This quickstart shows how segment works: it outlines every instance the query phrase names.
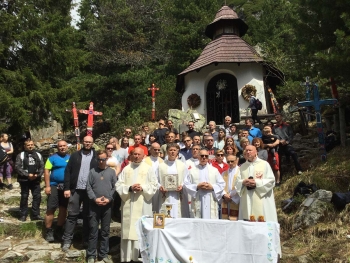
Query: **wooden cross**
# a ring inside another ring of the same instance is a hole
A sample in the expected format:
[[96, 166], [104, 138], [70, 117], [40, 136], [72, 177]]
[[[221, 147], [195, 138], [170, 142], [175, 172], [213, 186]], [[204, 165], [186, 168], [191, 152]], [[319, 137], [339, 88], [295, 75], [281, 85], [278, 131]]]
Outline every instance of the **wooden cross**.
[[93, 110], [93, 102], [90, 102], [89, 110], [79, 110], [79, 113], [86, 114], [88, 115], [87, 128], [87, 136], [91, 136], [92, 138], [93, 124], [93, 116], [96, 115], [100, 116], [104, 113], [100, 112], [98, 112]]
[[321, 106], [324, 105], [333, 105], [337, 103], [337, 99], [330, 99], [320, 100], [319, 95], [318, 87], [317, 84], [313, 84], [313, 99], [312, 101], [310, 100], [298, 102], [298, 107], [314, 107], [316, 116], [316, 120], [318, 136], [319, 140], [319, 150], [321, 153], [321, 159], [326, 162], [326, 152], [324, 144], [324, 134], [322, 125], [321, 112]]
[[76, 109], [76, 105], [74, 101], [72, 104], [72, 109], [70, 110], [66, 109], [66, 112], [72, 112], [73, 118], [74, 127], [74, 131], [76, 138], [77, 142], [76, 147], [77, 150], [80, 150], [81, 146], [80, 145], [80, 132], [79, 125], [78, 114], [78, 110]]
[[154, 121], [156, 117], [155, 102], [155, 92], [159, 90], [159, 88], [155, 87], [155, 84], [151, 84], [153, 85], [149, 88], [147, 89], [152, 91], [152, 120]]

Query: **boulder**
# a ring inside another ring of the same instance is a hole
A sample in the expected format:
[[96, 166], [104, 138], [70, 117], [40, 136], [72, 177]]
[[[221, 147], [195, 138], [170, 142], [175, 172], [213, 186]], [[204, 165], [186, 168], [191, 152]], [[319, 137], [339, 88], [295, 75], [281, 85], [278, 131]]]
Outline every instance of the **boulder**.
[[40, 259], [46, 258], [49, 254], [49, 251], [47, 250], [40, 250], [36, 251], [30, 251], [26, 252], [26, 256], [29, 258], [28, 262], [34, 262]]
[[64, 256], [64, 252], [58, 251], [52, 251], [50, 257], [50, 259], [54, 261], [58, 260]]
[[7, 249], [11, 248], [11, 241], [4, 241], [0, 243], [0, 251], [9, 250]]
[[204, 129], [206, 129], [206, 119], [203, 115], [199, 114], [196, 110], [192, 110], [190, 109], [186, 111], [184, 111], [176, 109], [170, 109], [168, 112], [168, 118], [173, 121], [174, 127], [179, 130], [179, 134], [180, 133], [187, 130], [185, 127], [189, 121], [193, 121], [195, 124], [195, 130], [199, 132], [203, 132]]
[[293, 224], [293, 229], [295, 230], [299, 228], [309, 227], [310, 226], [315, 225], [324, 214], [328, 204], [331, 200], [332, 196], [332, 192], [320, 189], [311, 195], [306, 199], [304, 201], [301, 205], [294, 219]]
[[4, 255], [1, 257], [0, 261], [3, 262], [14, 262], [17, 258], [17, 260], [24, 257], [24, 255], [20, 253], [14, 251], [10, 251], [8, 252]]

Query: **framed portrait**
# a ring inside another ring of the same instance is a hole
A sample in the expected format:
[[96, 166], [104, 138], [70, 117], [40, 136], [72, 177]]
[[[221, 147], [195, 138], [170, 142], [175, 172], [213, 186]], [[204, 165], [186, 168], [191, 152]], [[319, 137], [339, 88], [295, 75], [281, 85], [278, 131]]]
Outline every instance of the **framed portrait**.
[[159, 228], [164, 229], [165, 219], [165, 214], [154, 214], [153, 227], [154, 228]]

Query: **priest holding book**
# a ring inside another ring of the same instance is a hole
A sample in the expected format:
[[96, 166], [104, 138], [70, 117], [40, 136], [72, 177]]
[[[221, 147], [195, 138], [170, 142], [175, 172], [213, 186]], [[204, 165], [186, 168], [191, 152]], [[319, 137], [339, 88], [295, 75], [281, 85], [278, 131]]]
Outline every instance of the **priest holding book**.
[[188, 218], [189, 216], [188, 194], [185, 188], [183, 188], [183, 184], [184, 180], [188, 174], [187, 166], [181, 161], [177, 157], [179, 151], [177, 143], [168, 143], [166, 149], [168, 159], [163, 162], [159, 164], [158, 173], [160, 181], [159, 196], [159, 203], [160, 205], [159, 210], [161, 210], [161, 207], [167, 204], [172, 204], [172, 208], [169, 215], [173, 218]]

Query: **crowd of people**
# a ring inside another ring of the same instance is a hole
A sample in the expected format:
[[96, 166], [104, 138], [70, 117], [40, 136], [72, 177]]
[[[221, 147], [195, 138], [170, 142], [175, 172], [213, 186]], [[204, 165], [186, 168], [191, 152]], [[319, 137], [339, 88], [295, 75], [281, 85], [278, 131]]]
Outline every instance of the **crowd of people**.
[[[291, 126], [284, 122], [282, 115], [277, 114], [275, 126], [269, 123], [261, 130], [255, 127], [253, 119], [246, 119], [244, 129], [238, 131], [236, 125], [232, 123], [230, 117], [226, 115], [223, 127], [218, 127], [214, 121], [210, 121], [208, 130], [202, 134], [194, 129], [194, 122], [188, 122], [188, 130], [180, 134], [174, 127], [171, 120], [158, 122], [159, 127], [150, 133], [148, 125], [142, 126], [142, 132], [133, 136], [130, 128], [125, 129], [124, 135], [119, 139], [113, 136], [103, 150], [95, 151], [93, 147], [93, 138], [89, 136], [84, 137], [81, 150], [69, 155], [66, 141], [60, 140], [57, 144], [57, 152], [49, 157], [45, 163], [41, 155], [34, 150], [34, 142], [30, 139], [24, 142], [24, 151], [17, 155], [15, 165], [21, 189], [20, 214], [19, 221], [26, 221], [28, 216], [28, 197], [30, 191], [33, 197], [31, 216], [32, 220], [45, 220], [46, 233], [45, 238], [49, 243], [58, 239], [62, 240], [62, 251], [68, 251], [72, 243], [75, 227], [82, 208], [83, 226], [83, 243], [87, 252], [88, 263], [92, 263], [98, 258], [105, 262], [113, 262], [108, 258], [110, 223], [113, 214], [120, 219], [122, 224], [121, 241], [121, 262], [138, 261], [139, 255], [138, 238], [134, 224], [141, 216], [164, 212], [166, 204], [173, 203], [170, 215], [174, 218], [193, 218], [262, 221], [277, 221], [277, 216], [273, 192], [273, 188], [280, 185], [280, 156], [285, 154], [287, 162], [292, 157], [297, 173], [302, 173], [296, 152], [292, 146], [293, 136]], [[40, 216], [40, 205], [41, 199], [40, 182], [43, 175], [45, 183], [45, 192], [48, 197], [45, 219]], [[176, 187], [170, 189], [166, 187], [169, 174], [176, 177]], [[7, 147], [11, 155], [12, 146], [6, 141], [6, 136], [2, 137], [2, 147]], [[57, 226], [53, 228], [54, 213], [58, 209]], [[7, 166], [3, 163], [0, 175], [6, 172], [8, 181]], [[99, 246], [97, 254], [98, 238], [100, 238]], [[98, 229], [101, 223], [100, 236]]]

